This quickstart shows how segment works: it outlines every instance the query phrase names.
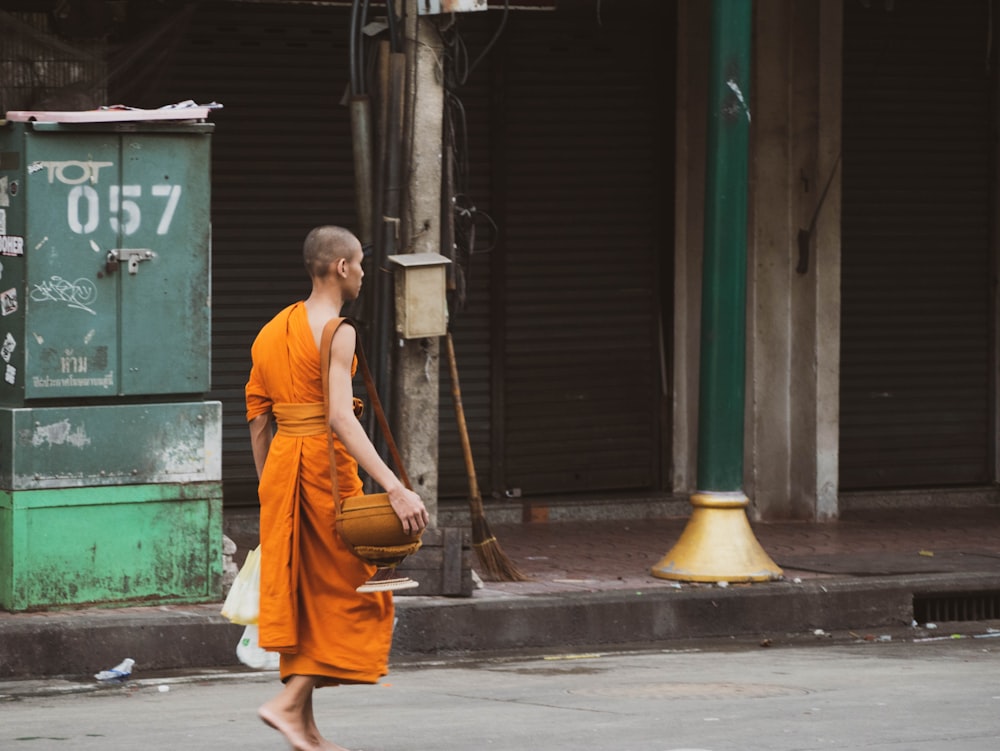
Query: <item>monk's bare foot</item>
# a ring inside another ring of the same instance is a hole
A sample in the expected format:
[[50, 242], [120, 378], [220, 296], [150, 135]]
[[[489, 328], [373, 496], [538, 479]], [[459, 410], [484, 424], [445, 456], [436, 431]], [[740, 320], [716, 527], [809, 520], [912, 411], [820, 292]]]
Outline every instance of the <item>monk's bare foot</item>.
[[316, 748], [320, 751], [350, 751], [341, 746], [330, 741], [321, 735], [314, 722], [308, 730], [308, 735], [311, 740], [316, 743]]
[[321, 751], [349, 751], [349, 750], [328, 740], [322, 736], [316, 723], [313, 708], [312, 696], [310, 694], [305, 707], [305, 716], [306, 734], [309, 739], [317, 744], [315, 747]]
[[315, 749], [318, 751], [349, 751], [349, 750], [328, 740], [319, 733], [318, 728], [310, 732], [309, 737], [310, 741], [315, 743]]
[[262, 721], [282, 734], [295, 751], [334, 751], [322, 745], [314, 738], [310, 737], [310, 733], [301, 716], [284, 711], [273, 701], [261, 706], [258, 710], [258, 715]]
[[329, 740], [322, 736], [318, 728], [313, 721], [308, 731], [308, 736], [316, 745], [317, 751], [349, 751], [349, 750]]

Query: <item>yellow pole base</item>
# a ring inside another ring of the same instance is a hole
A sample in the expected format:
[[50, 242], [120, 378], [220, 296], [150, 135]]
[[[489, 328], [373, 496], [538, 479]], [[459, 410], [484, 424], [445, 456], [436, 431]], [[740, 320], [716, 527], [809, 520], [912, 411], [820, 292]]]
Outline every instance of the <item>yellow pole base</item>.
[[757, 541], [750, 527], [745, 510], [750, 500], [741, 492], [700, 492], [691, 496], [692, 514], [677, 543], [651, 571], [653, 576], [664, 579], [700, 582], [718, 582], [765, 581], [779, 578], [783, 572], [771, 559]]

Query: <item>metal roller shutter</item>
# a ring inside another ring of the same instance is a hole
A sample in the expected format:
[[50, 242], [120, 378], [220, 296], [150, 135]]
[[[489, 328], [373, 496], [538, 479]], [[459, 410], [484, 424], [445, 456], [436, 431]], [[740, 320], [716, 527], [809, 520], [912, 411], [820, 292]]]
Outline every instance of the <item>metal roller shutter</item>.
[[339, 102], [347, 83], [349, 10], [341, 7], [220, 2], [199, 4], [168, 62], [156, 74], [150, 102], [138, 93], [125, 103], [151, 107], [186, 99], [221, 102], [225, 107], [210, 118], [217, 124], [213, 147], [213, 261], [212, 394], [223, 403], [223, 469], [227, 504], [255, 501], [256, 481], [244, 414], [243, 389], [249, 369], [249, 348], [259, 327], [285, 305], [308, 294], [309, 284], [301, 263], [301, 244], [307, 231], [322, 222], [354, 226], [355, 215], [349, 115]]
[[[456, 189], [459, 205], [469, 214], [464, 224], [461, 218], [456, 219], [459, 244], [466, 249], [472, 236], [473, 253], [458, 253], [456, 268], [464, 282], [464, 306], [456, 306], [449, 323], [453, 335], [463, 406], [479, 488], [484, 497], [491, 495], [493, 416], [491, 385], [493, 278], [491, 267], [496, 234], [493, 230], [492, 159], [493, 148], [490, 65], [484, 60], [473, 71], [468, 80], [451, 88], [455, 98], [449, 111], [456, 128], [456, 140], [453, 151], [460, 162]], [[467, 497], [468, 479], [453, 405], [452, 388], [445, 348], [441, 346], [439, 446], [439, 495], [445, 498]], [[465, 44], [469, 50], [482, 50], [487, 45], [498, 22], [498, 13], [469, 13], [459, 19], [460, 35], [445, 35], [447, 53], [451, 65], [461, 61], [461, 49], [455, 45]]]
[[[565, 12], [510, 14], [496, 47], [459, 94], [468, 116], [471, 175], [477, 184], [472, 200], [491, 214], [501, 231], [493, 252], [473, 258], [469, 310], [457, 316], [454, 328], [463, 393], [479, 483], [482, 493], [538, 495], [653, 488], [660, 480], [660, 377], [656, 323], [659, 312], [659, 255], [671, 221], [663, 212], [670, 186], [664, 184], [661, 139], [670, 131], [655, 114], [663, 109], [664, 69], [650, 66], [651, 53], [673, 37], [673, 9], [664, 4], [639, 0], [603, 8], [601, 15], [576, 5]], [[444, 371], [440, 454], [443, 497], [465, 495], [466, 479]], [[500, 23], [500, 15], [470, 14], [460, 21], [472, 57], [479, 53]]]
[[886, 5], [852, 0], [845, 4], [842, 317], [840, 480], [842, 489], [893, 488], [979, 484], [991, 481], [991, 365], [992, 349], [991, 185], [994, 168], [992, 143], [990, 17], [987, 3], [941, 3], [912, 0]]
[[632, 3], [619, 7], [620, 16], [606, 15], [600, 26], [590, 14], [515, 17], [505, 44], [503, 108], [505, 233], [501, 259], [505, 282], [502, 374], [506, 487], [529, 495], [651, 487], [658, 481], [658, 365], [655, 323], [659, 308], [657, 277], [659, 176], [655, 159], [658, 124], [654, 78], [664, 72], [647, 64], [656, 57], [645, 54], [664, 42], [653, 5]]

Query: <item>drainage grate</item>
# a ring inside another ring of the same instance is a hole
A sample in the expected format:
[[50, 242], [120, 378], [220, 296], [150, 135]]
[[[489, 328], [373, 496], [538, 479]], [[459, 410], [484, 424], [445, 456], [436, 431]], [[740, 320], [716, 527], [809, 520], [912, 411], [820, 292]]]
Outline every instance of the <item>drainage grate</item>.
[[1000, 592], [978, 592], [974, 593], [959, 593], [928, 595], [915, 595], [913, 599], [913, 617], [917, 623], [991, 620], [1000, 618]]

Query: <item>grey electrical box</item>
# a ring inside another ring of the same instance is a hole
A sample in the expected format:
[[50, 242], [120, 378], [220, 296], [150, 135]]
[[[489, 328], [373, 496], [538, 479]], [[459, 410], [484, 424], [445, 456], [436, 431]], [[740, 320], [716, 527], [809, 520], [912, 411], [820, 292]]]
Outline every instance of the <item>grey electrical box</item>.
[[388, 260], [395, 264], [395, 286], [396, 332], [405, 339], [442, 336], [447, 333], [446, 266], [451, 260], [437, 253], [409, 253], [390, 256]]

